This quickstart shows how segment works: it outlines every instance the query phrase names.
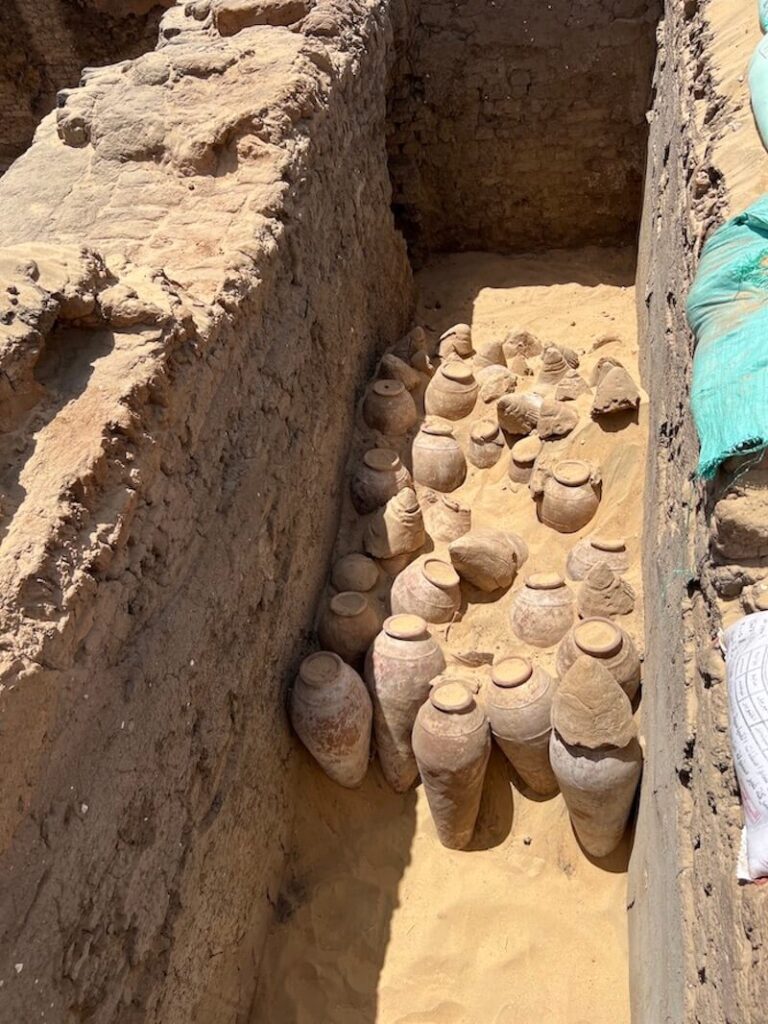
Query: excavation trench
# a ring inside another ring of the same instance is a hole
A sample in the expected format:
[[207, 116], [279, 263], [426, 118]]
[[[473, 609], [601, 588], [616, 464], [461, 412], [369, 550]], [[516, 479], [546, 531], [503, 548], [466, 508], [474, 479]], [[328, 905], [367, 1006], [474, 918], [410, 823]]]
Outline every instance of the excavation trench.
[[[494, 750], [487, 774], [478, 823], [469, 850], [458, 852], [440, 846], [422, 786], [402, 796], [391, 791], [374, 762], [360, 791], [345, 792], [325, 777], [304, 751], [300, 759], [295, 831], [274, 923], [267, 941], [252, 1022], [312, 1022], [497, 1022], [525, 1024], [537, 1018], [561, 1024], [616, 1024], [629, 1021], [626, 873], [632, 844], [629, 833], [614, 854], [597, 861], [586, 856], [575, 837], [561, 796], [540, 799], [513, 774], [500, 750]], [[599, 358], [617, 358], [637, 379], [638, 367], [634, 299], [634, 255], [631, 250], [594, 248], [518, 256], [466, 253], [434, 258], [416, 275], [420, 299], [415, 320], [436, 335], [458, 321], [471, 324], [475, 345], [498, 339], [516, 325], [581, 352], [580, 372], [588, 380]], [[488, 666], [471, 668], [471, 655], [524, 654], [554, 674], [555, 649], [528, 648], [511, 633], [509, 606], [527, 571], [563, 573], [567, 554], [577, 540], [592, 532], [625, 538], [632, 565], [626, 579], [641, 596], [642, 495], [647, 431], [647, 404], [644, 398], [638, 415], [622, 414], [599, 423], [589, 421], [590, 393], [576, 400], [581, 422], [570, 437], [547, 445], [550, 457], [587, 459], [602, 467], [604, 493], [595, 519], [577, 534], [560, 534], [539, 522], [528, 486], [512, 483], [507, 476], [508, 452], [493, 468], [470, 468], [466, 482], [451, 494], [472, 509], [472, 526], [514, 529], [529, 544], [530, 556], [516, 584], [506, 594], [490, 596], [470, 588], [457, 623], [432, 629], [445, 645], [451, 672], [481, 687], [488, 680]], [[363, 522], [345, 500], [335, 555], [361, 550]], [[351, 465], [378, 439], [357, 415]], [[473, 414], [456, 424], [456, 435], [466, 449], [471, 424], [494, 410], [479, 400]], [[638, 599], [634, 612], [617, 620], [642, 645], [642, 601]], [[384, 576], [376, 594], [384, 607], [391, 579]], [[428, 546], [447, 559], [445, 543]], [[409, 465], [409, 438], [399, 448]]]

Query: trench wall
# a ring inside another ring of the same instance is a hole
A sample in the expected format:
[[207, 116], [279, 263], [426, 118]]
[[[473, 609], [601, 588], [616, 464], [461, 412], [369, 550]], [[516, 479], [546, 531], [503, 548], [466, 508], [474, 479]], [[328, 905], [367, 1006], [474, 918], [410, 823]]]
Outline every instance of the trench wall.
[[640, 218], [648, 108], [655, 49], [655, 26], [663, 6], [659, 0], [587, 0], [578, 4], [532, 0], [399, 0], [398, 59], [393, 72], [388, 145], [397, 220], [415, 252], [471, 250], [505, 251], [592, 244], [634, 243]]
[[3, 495], [0, 550], [0, 775], [0, 1020], [5, 1024], [31, 1020], [172, 1023], [241, 1021], [249, 1008], [263, 924], [272, 911], [292, 809], [291, 745], [283, 705], [284, 688], [307, 645], [316, 598], [330, 555], [355, 392], [378, 349], [394, 341], [409, 323], [412, 284], [404, 244], [394, 230], [384, 148], [385, 86], [390, 35], [380, 7], [320, 4], [300, 26], [255, 26], [221, 37], [206, 5], [168, 11], [158, 52], [92, 77], [63, 110], [45, 120], [32, 147], [0, 182], [0, 229]]
[[688, 403], [693, 340], [684, 315], [685, 300], [705, 238], [724, 219], [739, 212], [768, 188], [766, 160], [751, 117], [745, 69], [759, 35], [756, 4], [668, 1], [659, 39], [638, 274], [638, 316], [645, 343], [645, 381], [651, 396], [651, 431], [645, 517], [646, 658], [643, 709], [647, 756], [630, 878], [629, 907], [633, 1024], [749, 1024], [765, 1019], [766, 893], [757, 886], [739, 886], [735, 874], [742, 817], [730, 748], [724, 663], [719, 651], [720, 596], [736, 596], [743, 585], [765, 574], [758, 561], [746, 560], [751, 569], [720, 564], [711, 547], [714, 504], [724, 490], [723, 479], [707, 489], [693, 478], [699, 450]]
[[5, 0], [0, 7], [0, 123], [3, 127], [0, 142], [0, 173], [29, 146], [37, 123], [54, 107], [57, 90], [77, 86], [82, 68], [132, 57], [154, 48], [160, 15], [174, 0], [129, 0], [125, 4], [112, 0], [85, 0], [84, 4], [72, 0]]

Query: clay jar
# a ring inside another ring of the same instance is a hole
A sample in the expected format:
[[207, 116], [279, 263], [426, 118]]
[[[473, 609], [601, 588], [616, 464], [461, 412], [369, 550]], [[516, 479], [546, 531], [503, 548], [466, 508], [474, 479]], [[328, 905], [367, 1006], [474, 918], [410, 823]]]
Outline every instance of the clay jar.
[[302, 662], [290, 699], [290, 716], [293, 727], [304, 745], [327, 775], [342, 786], [354, 788], [362, 783], [369, 762], [372, 713], [371, 699], [361, 677], [334, 653], [322, 651], [312, 654]]
[[567, 806], [576, 835], [587, 853], [596, 858], [607, 856], [618, 846], [626, 828], [635, 793], [642, 771], [642, 751], [636, 738], [624, 747], [605, 746], [594, 749], [569, 744], [553, 729], [550, 739], [550, 761]]
[[572, 625], [574, 618], [574, 597], [561, 576], [555, 573], [535, 573], [528, 576], [523, 587], [514, 594], [510, 607], [510, 619], [513, 632], [521, 640], [534, 646], [544, 648], [552, 646], [562, 639]]
[[326, 649], [334, 652], [348, 662], [353, 664], [362, 658], [379, 630], [380, 624], [379, 616], [365, 594], [345, 590], [331, 598], [322, 613], [318, 625], [318, 635], [321, 645]]
[[554, 385], [558, 383], [569, 371], [570, 367], [561, 350], [554, 346], [547, 347], [542, 355], [541, 369], [537, 379], [538, 383]]
[[514, 436], [526, 436], [536, 429], [543, 400], [540, 395], [527, 392], [523, 393], [507, 394], [501, 397], [497, 403], [497, 416], [500, 427], [508, 434]]
[[498, 462], [505, 447], [503, 436], [497, 424], [489, 420], [480, 420], [472, 426], [468, 451], [468, 459], [476, 468], [490, 468]]
[[367, 552], [377, 558], [388, 559], [420, 550], [425, 541], [425, 531], [422, 513], [414, 490], [409, 487], [399, 492], [388, 501], [385, 507], [374, 512], [365, 528], [364, 537], [364, 545]]
[[443, 494], [438, 494], [433, 491], [427, 491], [425, 498], [425, 503], [428, 515], [428, 526], [430, 534], [435, 540], [448, 543], [466, 534], [471, 529], [471, 510], [456, 500]]
[[357, 471], [353, 477], [350, 486], [353, 505], [358, 513], [367, 514], [384, 505], [393, 496], [412, 482], [407, 469], [403, 466], [397, 453], [391, 449], [375, 448], [366, 452]]
[[555, 682], [549, 674], [539, 667], [534, 668], [528, 658], [511, 656], [498, 661], [492, 668], [491, 679], [485, 694], [485, 705], [494, 738], [522, 780], [533, 790], [542, 795], [549, 795], [557, 791], [557, 783], [549, 761], [549, 744], [551, 729], [551, 711]]
[[419, 616], [403, 614], [392, 616], [384, 621], [382, 632], [375, 639], [366, 657], [365, 678], [373, 703], [373, 717], [376, 746], [383, 773], [387, 781], [396, 792], [406, 792], [417, 779], [418, 770], [411, 743], [411, 735], [418, 711], [429, 695], [432, 682], [445, 668], [445, 660], [439, 644], [428, 632], [426, 622]]
[[385, 379], [374, 381], [365, 397], [362, 410], [365, 421], [369, 427], [387, 435], [404, 435], [416, 424], [418, 417], [416, 406], [413, 399], [402, 381]]
[[512, 446], [508, 468], [508, 478], [515, 483], [526, 483], [530, 480], [536, 459], [541, 451], [542, 443], [538, 436], [523, 437]]
[[459, 576], [449, 563], [432, 557], [421, 557], [406, 568], [398, 575], [393, 584], [390, 595], [392, 614], [408, 613], [420, 616], [430, 623], [443, 623], [451, 621], [459, 606], [460, 600]]
[[456, 355], [463, 359], [473, 355], [473, 347], [471, 329], [468, 324], [456, 324], [443, 333], [440, 337], [438, 347], [438, 355], [443, 359], [452, 355]]
[[641, 672], [639, 655], [630, 636], [615, 623], [607, 618], [586, 618], [575, 625], [563, 639], [557, 651], [556, 666], [558, 674], [561, 678], [575, 662], [578, 657], [585, 655], [599, 660], [625, 692], [630, 701], [634, 700], [639, 688]]
[[540, 492], [536, 495], [538, 506], [538, 518], [546, 525], [562, 533], [571, 533], [580, 530], [592, 519], [599, 505], [599, 477], [588, 463], [577, 460], [564, 460], [556, 465], [544, 481]]
[[337, 591], [348, 591], [367, 592], [371, 590], [377, 585], [379, 577], [379, 571], [372, 559], [361, 553], [353, 553], [342, 557], [335, 562], [332, 570], [331, 581]]
[[490, 754], [491, 738], [487, 718], [468, 689], [459, 682], [449, 681], [434, 688], [418, 713], [412, 734], [412, 745], [432, 815], [441, 844], [452, 849], [464, 849], [471, 841], [479, 810], [485, 773]]
[[584, 580], [592, 568], [601, 562], [606, 564], [614, 573], [621, 574], [627, 571], [629, 567], [629, 562], [624, 539], [592, 535], [577, 542], [569, 553], [566, 564], [568, 575], [575, 580]]
[[450, 420], [459, 420], [469, 415], [474, 409], [478, 391], [478, 386], [470, 366], [458, 360], [452, 360], [441, 365], [428, 385], [425, 394], [425, 413], [441, 416]]
[[417, 483], [442, 492], [449, 492], [454, 490], [464, 482], [467, 470], [466, 460], [459, 444], [453, 434], [453, 428], [446, 420], [435, 417], [428, 417], [423, 424], [412, 445], [412, 460], [414, 477]]

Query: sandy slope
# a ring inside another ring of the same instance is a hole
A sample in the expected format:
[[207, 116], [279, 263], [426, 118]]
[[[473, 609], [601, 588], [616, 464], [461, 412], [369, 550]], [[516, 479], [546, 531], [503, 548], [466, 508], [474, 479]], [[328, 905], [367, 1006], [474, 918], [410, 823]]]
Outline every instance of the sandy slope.
[[[262, 966], [251, 1024], [567, 1024], [623, 1024], [629, 1020], [625, 874], [630, 842], [602, 864], [591, 863], [576, 842], [561, 798], [533, 801], [512, 786], [504, 757], [494, 750], [476, 834], [469, 852], [447, 851], [437, 841], [422, 788], [399, 798], [388, 789], [375, 765], [359, 792], [344, 792], [324, 778], [307, 757], [303, 757], [293, 847]], [[439, 332], [456, 321], [471, 322], [476, 342], [501, 336], [514, 326], [529, 328], [545, 340], [561, 341], [580, 351], [585, 376], [600, 355], [618, 355], [637, 378], [631, 253], [587, 250], [510, 258], [476, 253], [443, 258], [421, 272], [418, 321]], [[564, 537], [538, 523], [528, 488], [511, 485], [506, 476], [506, 455], [492, 470], [472, 470], [458, 494], [473, 507], [474, 525], [502, 523], [524, 535], [532, 551], [524, 571], [563, 569], [566, 553], [577, 538], [599, 527], [625, 534], [633, 564], [629, 579], [640, 593], [641, 491], [646, 435], [644, 406], [637, 422], [622, 422], [623, 430], [608, 432], [588, 419], [589, 395], [579, 400], [580, 427], [560, 448], [601, 463], [605, 482], [602, 503], [595, 520], [580, 534]], [[506, 623], [511, 591], [495, 602], [470, 600], [461, 622], [449, 628], [448, 652], [475, 649], [496, 652], [518, 647]], [[358, 547], [359, 526], [347, 507], [339, 537], [339, 554]], [[622, 624], [641, 643], [641, 604]], [[592, 352], [595, 338], [613, 332], [620, 338]], [[460, 423], [457, 435], [466, 438], [471, 420]], [[547, 666], [554, 651], [535, 654]], [[367, 446], [363, 431], [353, 447]], [[479, 402], [472, 419], [483, 416]]]

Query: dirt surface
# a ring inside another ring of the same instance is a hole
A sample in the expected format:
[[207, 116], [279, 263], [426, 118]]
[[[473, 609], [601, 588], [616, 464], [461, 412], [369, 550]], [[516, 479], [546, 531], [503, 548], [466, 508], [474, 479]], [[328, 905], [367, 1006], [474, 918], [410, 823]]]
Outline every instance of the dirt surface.
[[[534, 799], [511, 782], [505, 759], [495, 750], [489, 767], [478, 828], [468, 851], [448, 851], [438, 843], [422, 787], [400, 797], [390, 791], [375, 765], [359, 792], [344, 792], [328, 781], [306, 755], [302, 759], [295, 831], [274, 921], [261, 967], [251, 1024], [275, 1021], [390, 1024], [527, 1024], [539, 1018], [555, 1024], [629, 1024], [626, 874], [630, 839], [601, 863], [586, 858], [574, 837], [562, 798]], [[594, 249], [513, 259], [483, 253], [451, 256], [429, 264], [419, 275], [418, 320], [437, 334], [459, 320], [471, 324], [475, 345], [499, 338], [515, 326], [577, 350], [586, 379], [599, 357], [618, 357], [637, 379], [632, 252]], [[511, 484], [506, 476], [508, 453], [492, 469], [470, 469], [468, 479], [453, 495], [472, 507], [473, 526], [505, 526], [523, 535], [531, 554], [511, 591], [491, 597], [470, 590], [460, 623], [434, 628], [452, 658], [472, 650], [497, 654], [521, 649], [552, 671], [555, 651], [527, 649], [509, 633], [509, 602], [528, 571], [564, 571], [566, 553], [579, 538], [597, 530], [625, 536], [632, 565], [626, 578], [641, 592], [640, 542], [646, 435], [646, 399], [637, 418], [619, 413], [611, 426], [590, 422], [588, 411], [593, 395], [585, 394], [575, 402], [581, 421], [570, 438], [548, 444], [548, 455], [572, 453], [599, 462], [604, 476], [603, 497], [595, 519], [579, 533], [563, 536], [538, 522], [528, 487]], [[347, 501], [335, 553], [357, 550], [361, 525]], [[642, 645], [642, 600], [633, 613], [618, 620]], [[472, 416], [457, 423], [455, 432], [465, 445], [471, 422], [494, 412], [479, 401]], [[375, 439], [359, 418], [352, 459]], [[453, 669], [481, 684], [489, 671], [456, 665]]]

